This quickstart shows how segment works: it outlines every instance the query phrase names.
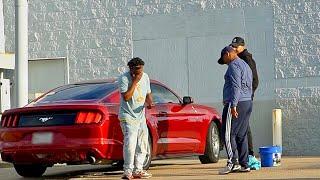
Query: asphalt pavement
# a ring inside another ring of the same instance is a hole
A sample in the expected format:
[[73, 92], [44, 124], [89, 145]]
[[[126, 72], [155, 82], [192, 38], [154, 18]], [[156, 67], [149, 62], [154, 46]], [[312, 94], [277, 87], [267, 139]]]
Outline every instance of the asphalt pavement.
[[[151, 179], [160, 180], [175, 180], [218, 179], [320, 179], [320, 157], [282, 157], [280, 166], [276, 167], [266, 168], [248, 173], [233, 173], [226, 175], [218, 175], [218, 170], [227, 164], [225, 159], [220, 160], [218, 163], [212, 164], [201, 164], [197, 157], [190, 157], [192, 158], [175, 159], [159, 160], [153, 161], [149, 171], [154, 175]], [[87, 180], [104, 179], [108, 180], [115, 179], [120, 179], [122, 172], [113, 168], [108, 165], [98, 166], [91, 165], [71, 166], [60, 166], [49, 167], [43, 177], [37, 179], [58, 179]], [[13, 180], [22, 179], [9, 164], [1, 163], [0, 166], [0, 180]]]

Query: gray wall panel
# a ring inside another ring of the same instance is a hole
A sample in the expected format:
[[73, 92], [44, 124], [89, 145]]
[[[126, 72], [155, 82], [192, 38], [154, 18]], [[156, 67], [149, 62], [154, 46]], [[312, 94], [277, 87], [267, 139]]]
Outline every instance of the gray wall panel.
[[186, 43], [186, 39], [182, 38], [173, 38], [171, 39], [145, 40], [139, 41], [134, 41], [134, 56], [138, 56], [145, 60], [146, 64], [145, 67], [145, 71], [149, 74], [150, 78], [158, 80], [164, 83], [177, 92], [181, 96], [188, 95], [188, 75], [186, 57], [186, 49], [185, 47]]

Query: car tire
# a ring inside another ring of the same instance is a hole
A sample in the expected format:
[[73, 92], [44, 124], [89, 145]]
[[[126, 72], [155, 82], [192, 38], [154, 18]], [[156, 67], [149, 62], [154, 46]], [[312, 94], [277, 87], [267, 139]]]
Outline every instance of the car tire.
[[199, 156], [199, 159], [202, 164], [215, 163], [216, 163], [219, 161], [220, 149], [220, 138], [219, 131], [216, 124], [213, 122], [212, 121], [209, 127], [207, 136], [206, 141], [205, 154]]
[[118, 161], [113, 161], [111, 165], [114, 170], [123, 170], [124, 160], [116, 160]]
[[[150, 136], [149, 134], [148, 141], [148, 146], [149, 144], [148, 148], [146, 158], [143, 164], [143, 168], [144, 170], [148, 170], [150, 166], [152, 159], [151, 153], [152, 151], [152, 141]], [[118, 160], [120, 161], [115, 161], [112, 163], [112, 167], [116, 169], [117, 170], [121, 170], [123, 169], [124, 161], [122, 160]]]
[[148, 145], [146, 158], [143, 164], [143, 168], [144, 170], [148, 170], [151, 164], [152, 158], [152, 140], [150, 135], [149, 133], [148, 140]]
[[39, 164], [33, 165], [33, 164], [28, 165], [24, 165], [14, 164], [14, 167], [16, 171], [20, 176], [25, 177], [41, 177], [45, 172], [47, 168], [47, 166]]

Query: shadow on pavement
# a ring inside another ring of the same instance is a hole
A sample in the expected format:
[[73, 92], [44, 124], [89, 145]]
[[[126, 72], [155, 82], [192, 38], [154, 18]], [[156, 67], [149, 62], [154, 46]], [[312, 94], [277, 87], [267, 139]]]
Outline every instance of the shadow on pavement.
[[[123, 172], [122, 171], [119, 167], [108, 166], [104, 167], [103, 166], [97, 167], [90, 167], [89, 165], [87, 169], [75, 170], [71, 170], [73, 169], [68, 170], [69, 166], [65, 166], [65, 172], [57, 172], [59, 173], [49, 172], [48, 176], [46, 174], [40, 178], [22, 178], [20, 179], [31, 180], [38, 180], [57, 179], [61, 179], [80, 178], [98, 178], [102, 176], [110, 176], [114, 175], [121, 176]], [[150, 166], [152, 169], [155, 168], [164, 166], [177, 165], [181, 166], [186, 165], [191, 165], [189, 164], [183, 164], [159, 163], [160, 164], [155, 163]]]
[[[88, 167], [87, 169], [77, 170], [69, 170], [68, 172], [68, 167], [65, 168], [67, 172], [59, 173], [51, 173], [48, 175], [44, 175], [44, 176], [40, 178], [35, 178], [38, 179], [65, 179], [76, 178], [87, 177], [88, 175], [91, 177], [96, 177], [108, 175], [119, 175], [119, 177], [122, 173], [122, 171], [119, 171], [119, 168], [110, 166], [106, 166], [108, 167], [95, 167], [97, 168]], [[34, 177], [33, 179], [35, 179]]]

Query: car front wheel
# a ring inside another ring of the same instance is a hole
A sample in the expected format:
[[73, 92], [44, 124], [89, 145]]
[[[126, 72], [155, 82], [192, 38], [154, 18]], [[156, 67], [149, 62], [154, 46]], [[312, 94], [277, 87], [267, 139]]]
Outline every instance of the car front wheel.
[[33, 165], [33, 164], [28, 165], [24, 165], [14, 164], [14, 167], [16, 171], [20, 176], [25, 177], [41, 177], [45, 172], [47, 168], [48, 167], [40, 164]]
[[144, 170], [148, 170], [150, 166], [152, 159], [152, 154], [151, 156], [152, 152], [152, 141], [150, 136], [149, 134], [148, 141], [147, 154], [144, 162], [143, 167]]
[[217, 163], [219, 161], [220, 147], [220, 140], [219, 131], [216, 124], [213, 122], [212, 121], [209, 127], [206, 141], [205, 154], [200, 156], [199, 157], [200, 162], [203, 164], [213, 163]]

